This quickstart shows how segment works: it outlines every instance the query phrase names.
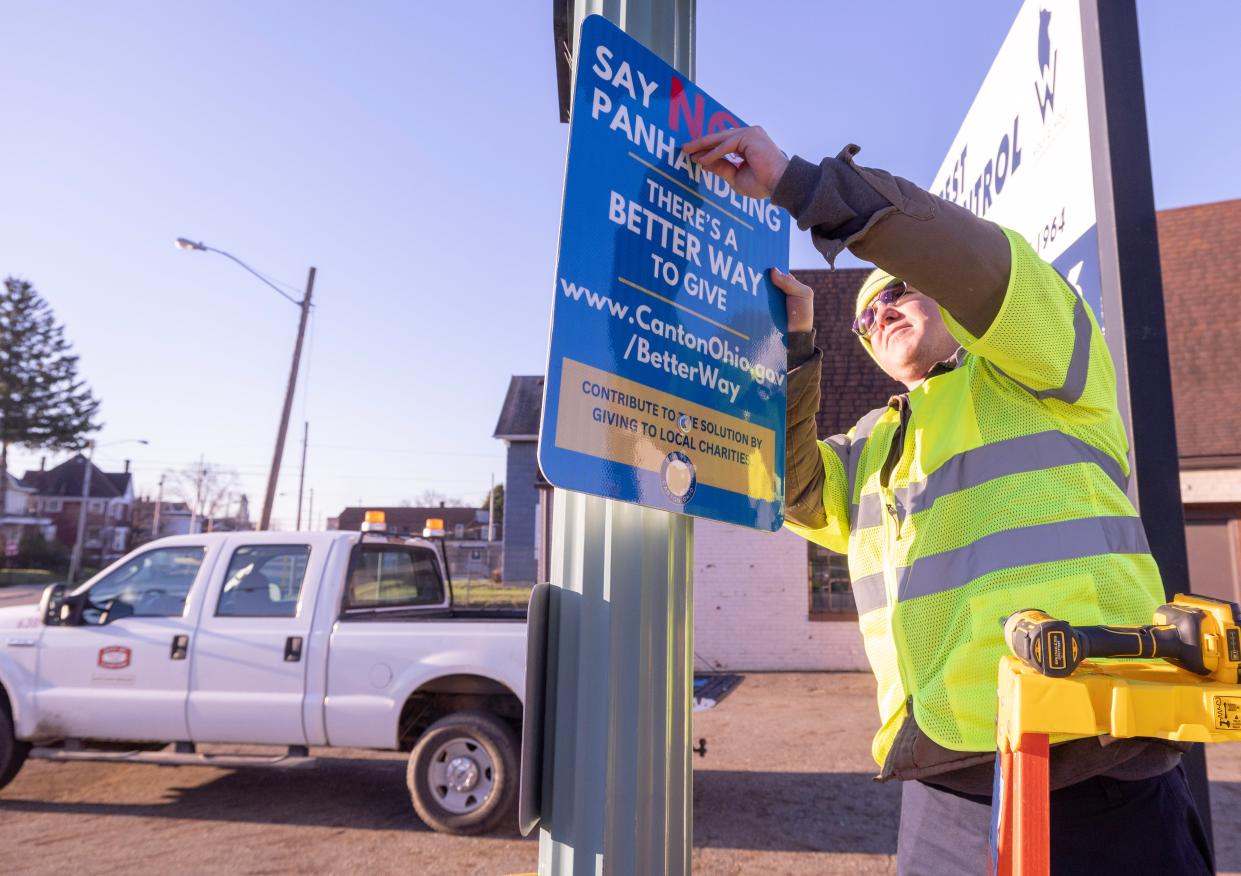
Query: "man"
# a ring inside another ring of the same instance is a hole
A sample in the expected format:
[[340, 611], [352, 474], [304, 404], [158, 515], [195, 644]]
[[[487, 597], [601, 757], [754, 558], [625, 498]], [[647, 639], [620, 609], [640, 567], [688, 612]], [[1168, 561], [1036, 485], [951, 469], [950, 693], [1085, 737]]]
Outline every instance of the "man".
[[[1017, 235], [887, 173], [854, 164], [855, 145], [818, 165], [786, 157], [760, 127], [712, 133], [685, 145], [685, 152], [746, 196], [769, 198], [790, 212], [830, 263], [843, 248], [879, 266], [859, 290], [853, 330], [882, 369], [910, 390], [863, 418], [848, 434], [815, 440], [822, 354], [814, 348], [812, 291], [791, 276], [773, 271], [773, 281], [785, 293], [789, 318], [786, 518], [791, 529], [828, 548], [847, 553], [868, 658], [877, 679], [881, 722], [872, 747], [881, 780], [904, 779], [897, 870], [907, 874], [985, 872], [995, 746], [996, 672], [1004, 647], [1000, 621], [1014, 611], [1035, 606], [1077, 624], [1148, 623], [1164, 592], [1139, 519], [1125, 494], [1129, 444], [1117, 410], [1114, 368], [1096, 323], [1084, 301]], [[1211, 873], [1211, 855], [1180, 768], [1180, 750], [1160, 741], [1101, 737], [1065, 741], [1052, 748], [1052, 872], [1143, 873], [1157, 861], [1160, 873]]]

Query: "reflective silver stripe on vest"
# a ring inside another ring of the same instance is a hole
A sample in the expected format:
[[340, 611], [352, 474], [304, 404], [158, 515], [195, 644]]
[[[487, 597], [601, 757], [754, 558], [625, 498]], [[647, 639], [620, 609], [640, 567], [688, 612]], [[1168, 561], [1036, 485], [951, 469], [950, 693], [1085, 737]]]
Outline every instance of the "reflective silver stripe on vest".
[[879, 526], [883, 519], [883, 503], [880, 493], [874, 492], [862, 496], [859, 502], [852, 506], [852, 529], [859, 530]]
[[[1086, 518], [1007, 530], [983, 537], [961, 548], [920, 558], [914, 564], [896, 570], [898, 600], [903, 601], [956, 589], [990, 573], [1023, 566], [1110, 554], [1150, 554], [1140, 517], [1119, 516]], [[853, 580], [852, 591], [859, 615], [887, 605], [883, 571]]]
[[822, 442], [828, 446], [834, 453], [841, 463], [842, 469], [847, 477], [849, 470], [849, 447], [850, 443], [847, 435], [835, 435], [829, 437]]
[[[1095, 464], [1123, 493], [1127, 486], [1127, 478], [1120, 463], [1110, 455], [1077, 438], [1055, 430], [1050, 430], [1004, 440], [962, 452], [950, 458], [924, 479], [894, 490], [894, 495], [905, 517], [930, 508], [937, 499], [1008, 475], [1046, 470], [1077, 463]], [[858, 530], [880, 525], [883, 520], [883, 502], [878, 492], [862, 496], [852, 515], [852, 527]]]
[[1072, 404], [1077, 402], [1084, 391], [1089, 370], [1092, 327], [1089, 314], [1082, 299], [1077, 297], [1073, 320], [1074, 340], [1070, 361], [1061, 386], [1045, 390], [1036, 390], [1009, 375], [993, 363], [995, 370], [1038, 399], [1053, 398]]
[[1077, 438], [1055, 430], [1050, 430], [1004, 440], [962, 452], [952, 457], [924, 479], [894, 490], [895, 497], [908, 516], [927, 509], [939, 498], [1008, 475], [1041, 471], [1078, 463], [1095, 464], [1123, 493], [1127, 481], [1120, 463], [1108, 454]]
[[955, 589], [989, 573], [1023, 566], [1110, 554], [1150, 554], [1140, 517], [1107, 516], [1071, 520], [1006, 530], [983, 537], [961, 548], [919, 558], [911, 565], [897, 569], [897, 600], [904, 601]]
[[847, 499], [850, 509], [850, 524], [852, 528], [865, 528], [854, 521], [858, 520], [858, 503], [853, 501], [858, 469], [867, 442], [877, 422], [889, 408], [885, 406], [868, 412], [856, 425], [853, 438], [848, 450], [848, 462], [846, 470], [848, 476], [847, 493]]
[[884, 583], [884, 574], [880, 572], [862, 577], [852, 582], [851, 587], [857, 611], [859, 616], [875, 609], [884, 607], [887, 601]]

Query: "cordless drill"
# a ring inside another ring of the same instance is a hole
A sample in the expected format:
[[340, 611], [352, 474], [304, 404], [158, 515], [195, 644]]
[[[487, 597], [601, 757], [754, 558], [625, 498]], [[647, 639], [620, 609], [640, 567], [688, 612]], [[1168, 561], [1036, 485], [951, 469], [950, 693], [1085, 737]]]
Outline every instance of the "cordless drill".
[[1153, 624], [1141, 626], [1074, 626], [1037, 609], [1026, 609], [1010, 615], [1004, 622], [1004, 638], [1013, 654], [1024, 663], [1044, 675], [1057, 678], [1069, 676], [1086, 658], [1161, 658], [1192, 673], [1230, 684], [1241, 684], [1241, 610], [1236, 603], [1190, 594], [1177, 594], [1172, 602], [1161, 606], [1155, 611]]

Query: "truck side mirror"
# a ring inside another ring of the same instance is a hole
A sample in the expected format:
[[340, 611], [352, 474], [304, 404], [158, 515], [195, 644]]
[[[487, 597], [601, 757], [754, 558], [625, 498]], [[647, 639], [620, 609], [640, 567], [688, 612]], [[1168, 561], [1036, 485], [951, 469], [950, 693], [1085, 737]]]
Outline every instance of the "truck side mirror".
[[66, 585], [62, 583], [55, 583], [47, 586], [42, 593], [39, 605], [39, 612], [42, 624], [46, 626], [53, 625], [58, 625], [62, 623], [60, 610], [66, 591]]

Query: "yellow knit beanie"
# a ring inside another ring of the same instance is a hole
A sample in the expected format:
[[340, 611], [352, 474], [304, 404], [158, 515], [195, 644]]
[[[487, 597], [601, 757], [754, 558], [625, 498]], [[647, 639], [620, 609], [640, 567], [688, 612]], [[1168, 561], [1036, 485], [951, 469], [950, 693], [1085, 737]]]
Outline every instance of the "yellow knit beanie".
[[[860, 289], [855, 308], [855, 318], [860, 315], [880, 291], [896, 279], [893, 275], [880, 268], [875, 268], [865, 279]], [[868, 338], [860, 338], [862, 345], [869, 355], [878, 362]]]

